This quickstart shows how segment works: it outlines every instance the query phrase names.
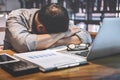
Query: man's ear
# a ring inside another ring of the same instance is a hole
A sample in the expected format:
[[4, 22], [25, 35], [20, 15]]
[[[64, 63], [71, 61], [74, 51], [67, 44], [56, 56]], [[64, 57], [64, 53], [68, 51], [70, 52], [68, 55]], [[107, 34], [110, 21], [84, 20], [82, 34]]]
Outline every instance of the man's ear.
[[37, 31], [41, 33], [46, 33], [46, 29], [45, 28], [43, 25], [38, 25], [37, 27]]
[[44, 27], [42, 26], [38, 26], [37, 30], [38, 29], [41, 33], [43, 31]]

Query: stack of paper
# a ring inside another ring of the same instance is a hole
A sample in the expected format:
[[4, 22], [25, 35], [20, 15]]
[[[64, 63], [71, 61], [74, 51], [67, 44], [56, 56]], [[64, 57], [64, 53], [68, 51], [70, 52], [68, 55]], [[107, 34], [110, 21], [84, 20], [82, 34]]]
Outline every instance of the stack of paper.
[[70, 55], [57, 52], [53, 50], [45, 50], [43, 51], [38, 51], [30, 52], [15, 54], [13, 55], [16, 57], [29, 61], [39, 66], [41, 71], [45, 71], [43, 72], [48, 71], [49, 71], [57, 69], [66, 68], [81, 65], [79, 64], [83, 64], [87, 63], [86, 59], [85, 58], [74, 55]]

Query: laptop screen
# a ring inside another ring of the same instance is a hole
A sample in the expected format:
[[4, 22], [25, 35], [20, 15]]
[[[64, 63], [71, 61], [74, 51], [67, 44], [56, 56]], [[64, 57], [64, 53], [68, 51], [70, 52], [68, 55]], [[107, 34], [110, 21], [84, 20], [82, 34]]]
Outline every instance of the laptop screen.
[[120, 53], [120, 36], [119, 38], [120, 32], [120, 18], [104, 18], [100, 29], [96, 37], [93, 42], [92, 46], [89, 53], [87, 57], [88, 60], [95, 59], [107, 56], [114, 55]]

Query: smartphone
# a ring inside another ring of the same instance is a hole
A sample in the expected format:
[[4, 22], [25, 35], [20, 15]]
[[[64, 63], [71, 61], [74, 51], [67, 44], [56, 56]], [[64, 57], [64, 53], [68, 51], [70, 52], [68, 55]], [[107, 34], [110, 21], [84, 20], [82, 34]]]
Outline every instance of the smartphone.
[[6, 53], [0, 53], [0, 64], [4, 64], [16, 62], [21, 61], [19, 59], [15, 58], [15, 57], [10, 55]]

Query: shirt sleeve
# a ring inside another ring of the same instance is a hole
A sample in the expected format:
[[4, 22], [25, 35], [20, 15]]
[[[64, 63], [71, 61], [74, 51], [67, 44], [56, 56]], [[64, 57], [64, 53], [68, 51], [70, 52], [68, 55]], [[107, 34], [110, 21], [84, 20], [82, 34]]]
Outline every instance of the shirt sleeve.
[[[80, 41], [81, 39], [82, 43], [84, 43], [87, 44], [85, 43], [91, 44], [92, 43], [92, 39], [90, 33], [89, 32], [85, 30], [80, 28], [80, 31], [75, 34], [80, 38]], [[77, 26], [70, 22], [69, 27], [77, 27]]]
[[32, 51], [36, 49], [36, 48], [37, 40], [36, 42], [37, 35], [36, 34], [32, 34], [28, 31], [27, 27], [24, 26], [26, 26], [25, 21], [24, 22], [20, 16], [11, 17], [13, 16], [10, 17], [10, 15], [7, 20], [7, 24], [6, 22], [7, 27], [7, 31], [6, 35], [7, 39], [7, 42], [9, 42], [15, 51], [20, 52]]
[[91, 44], [92, 43], [92, 39], [88, 31], [81, 29], [81, 31], [76, 33], [77, 36], [81, 39], [82, 43], [84, 43], [87, 44], [85, 43]]

